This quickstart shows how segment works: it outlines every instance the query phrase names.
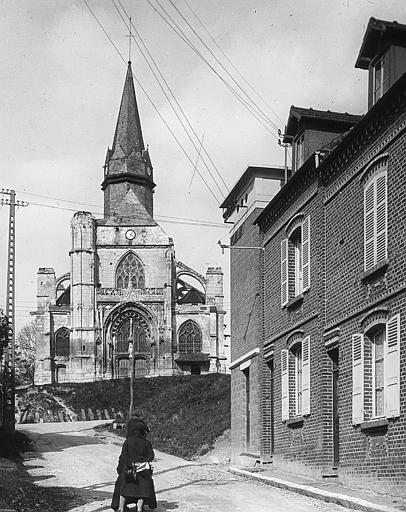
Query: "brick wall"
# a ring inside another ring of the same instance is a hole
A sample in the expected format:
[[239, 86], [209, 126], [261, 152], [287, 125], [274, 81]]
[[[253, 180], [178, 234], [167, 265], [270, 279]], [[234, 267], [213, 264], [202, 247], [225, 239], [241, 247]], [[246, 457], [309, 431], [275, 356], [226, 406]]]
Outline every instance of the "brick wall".
[[[333, 359], [338, 352], [339, 476], [343, 481], [350, 480], [353, 484], [371, 482], [377, 488], [388, 490], [391, 486], [404, 484], [406, 457], [406, 346], [404, 342], [406, 334], [406, 226], [404, 221], [406, 206], [406, 185], [404, 174], [406, 159], [406, 103], [403, 97], [396, 110], [387, 109], [381, 116], [377, 107], [376, 119], [364, 128], [366, 135], [357, 134], [356, 149], [321, 166], [319, 177], [310, 167], [294, 178], [296, 190], [290, 192], [290, 197], [280, 195], [282, 207], [274, 201], [273, 206], [279, 213], [271, 223], [263, 217], [260, 224], [265, 245], [264, 262], [264, 285], [261, 300], [264, 312], [261, 357], [261, 394], [260, 398], [261, 436], [261, 458], [266, 461], [272, 454], [275, 465], [301, 472], [320, 474], [333, 467]], [[354, 426], [352, 415], [353, 399], [352, 334], [365, 332], [373, 325], [400, 313], [400, 416], [372, 424], [372, 351], [370, 342], [365, 340], [365, 367], [364, 378], [365, 409], [364, 422]], [[363, 174], [370, 162], [384, 152], [388, 158], [387, 184], [388, 204], [388, 261], [379, 272], [368, 276], [364, 275], [364, 189]], [[311, 264], [311, 286], [298, 301], [281, 308], [281, 241], [288, 236], [289, 224], [300, 213], [311, 218], [310, 254]], [[281, 351], [291, 347], [295, 339], [309, 335], [311, 340], [310, 391], [310, 415], [295, 418], [294, 397], [294, 364], [290, 353], [290, 419], [282, 422], [282, 396]], [[273, 403], [271, 391], [271, 365], [273, 365]], [[313, 173], [313, 180], [304, 178], [306, 172]]]
[[[257, 249], [231, 249], [230, 251], [231, 297], [231, 361], [234, 361], [260, 346], [261, 332], [260, 274], [261, 250]], [[259, 357], [252, 358], [249, 368], [250, 418], [250, 442], [247, 446], [247, 434], [246, 375], [238, 366], [231, 371], [231, 377], [232, 413], [231, 417], [232, 433], [232, 461], [239, 462], [241, 453], [259, 454], [260, 448], [260, 398]], [[261, 240], [258, 228], [252, 224], [260, 210], [256, 209], [245, 220], [232, 239], [232, 247], [261, 247]]]

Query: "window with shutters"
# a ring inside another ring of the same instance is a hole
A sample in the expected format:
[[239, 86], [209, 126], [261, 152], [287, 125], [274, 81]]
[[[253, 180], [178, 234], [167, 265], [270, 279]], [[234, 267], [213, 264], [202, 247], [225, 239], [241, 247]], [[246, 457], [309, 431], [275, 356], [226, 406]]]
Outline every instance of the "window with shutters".
[[387, 257], [387, 158], [383, 158], [376, 162], [374, 166], [368, 174], [368, 179], [365, 184], [364, 191], [364, 270], [367, 271], [371, 269], [379, 263], [384, 261]]
[[288, 230], [288, 237], [282, 240], [281, 245], [281, 302], [282, 306], [286, 305], [290, 300], [300, 295], [310, 288], [310, 216], [304, 218], [302, 215], [297, 217]]
[[353, 424], [357, 425], [378, 418], [390, 418], [400, 416], [400, 316], [396, 315], [384, 323], [377, 323], [364, 334], [356, 334], [352, 335], [353, 376]]
[[281, 350], [281, 380], [282, 416], [282, 420], [287, 420], [296, 416], [310, 415], [310, 335], [302, 339], [295, 339], [294, 344], [288, 349]]

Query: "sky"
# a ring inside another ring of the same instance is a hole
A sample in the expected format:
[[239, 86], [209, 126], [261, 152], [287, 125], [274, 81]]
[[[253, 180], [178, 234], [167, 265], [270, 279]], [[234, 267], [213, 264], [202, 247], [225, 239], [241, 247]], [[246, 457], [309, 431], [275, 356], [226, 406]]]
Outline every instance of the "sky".
[[[402, 0], [123, 0], [80, 0], [2, 0], [0, 15], [1, 100], [0, 105], [0, 188], [16, 189], [18, 200], [29, 201], [29, 206], [16, 210], [16, 330], [33, 318], [28, 314], [36, 307], [36, 274], [39, 267], [53, 267], [58, 277], [69, 270], [70, 222], [75, 210], [88, 210], [100, 218], [103, 210], [102, 169], [107, 148], [112, 143], [129, 54], [128, 31], [115, 6], [125, 19], [124, 7], [151, 56], [146, 61], [133, 40], [131, 56], [144, 140], [148, 144], [157, 185], [154, 200], [155, 215], [182, 219], [179, 223], [158, 220], [166, 233], [174, 239], [177, 259], [204, 274], [207, 266], [221, 266], [225, 273], [225, 306], [229, 309], [229, 253], [221, 250], [216, 241], [228, 242], [228, 226], [223, 224], [219, 205], [248, 165], [284, 165], [284, 153], [277, 143], [277, 127], [283, 131], [291, 105], [362, 114], [367, 109], [367, 72], [353, 68], [370, 16], [406, 24], [406, 2]], [[194, 148], [191, 144], [146, 62], [156, 63], [197, 135]], [[4, 307], [6, 290], [8, 206], [0, 208], [0, 307]], [[229, 90], [236, 82], [248, 92], [271, 123], [258, 121]], [[203, 61], [159, 16], [162, 5], [207, 61]], [[217, 186], [198, 154], [201, 140], [215, 167], [206, 159]], [[187, 219], [210, 222], [213, 226], [191, 225]], [[207, 43], [217, 60], [204, 48], [196, 34]], [[190, 22], [193, 32], [180, 16], [179, 12]], [[234, 83], [219, 62], [234, 76]]]

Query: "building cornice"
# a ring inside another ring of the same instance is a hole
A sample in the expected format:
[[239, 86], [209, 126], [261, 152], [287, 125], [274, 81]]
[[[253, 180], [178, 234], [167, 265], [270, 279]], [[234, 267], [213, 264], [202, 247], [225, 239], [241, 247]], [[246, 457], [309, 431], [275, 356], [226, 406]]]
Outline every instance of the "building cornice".
[[[368, 152], [358, 164], [354, 174], [367, 165], [369, 161], [377, 155], [406, 128], [406, 119], [397, 125], [395, 130], [390, 129], [385, 137], [371, 148], [371, 144], [389, 126], [393, 125], [393, 115], [406, 111], [406, 72], [350, 131], [330, 154], [320, 163], [319, 167], [315, 167], [314, 158], [310, 157], [305, 163], [272, 200], [255, 221], [262, 231], [266, 231], [269, 227], [287, 208], [293, 202], [302, 194], [304, 189], [315, 179], [319, 177], [324, 185], [337, 177], [349, 164], [358, 155], [368, 148]], [[329, 192], [329, 196], [335, 195], [342, 184], [338, 181]]]

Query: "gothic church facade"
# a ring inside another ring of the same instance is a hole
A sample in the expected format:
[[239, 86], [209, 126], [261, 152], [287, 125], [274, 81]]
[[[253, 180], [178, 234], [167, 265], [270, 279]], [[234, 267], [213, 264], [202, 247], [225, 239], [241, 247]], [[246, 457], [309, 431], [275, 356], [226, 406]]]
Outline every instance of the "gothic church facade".
[[131, 68], [129, 62], [112, 149], [107, 150], [102, 187], [104, 194], [104, 217], [98, 220], [90, 212], [80, 211], [75, 214], [71, 222], [72, 246], [70, 252], [70, 272], [57, 277], [53, 268], [40, 268], [37, 277], [37, 330], [35, 384], [78, 382], [127, 377], [133, 372], [138, 377], [225, 371], [224, 340], [223, 277], [221, 267], [208, 267], [205, 277], [176, 259], [173, 241], [153, 218], [153, 169], [148, 151], [144, 145]]

